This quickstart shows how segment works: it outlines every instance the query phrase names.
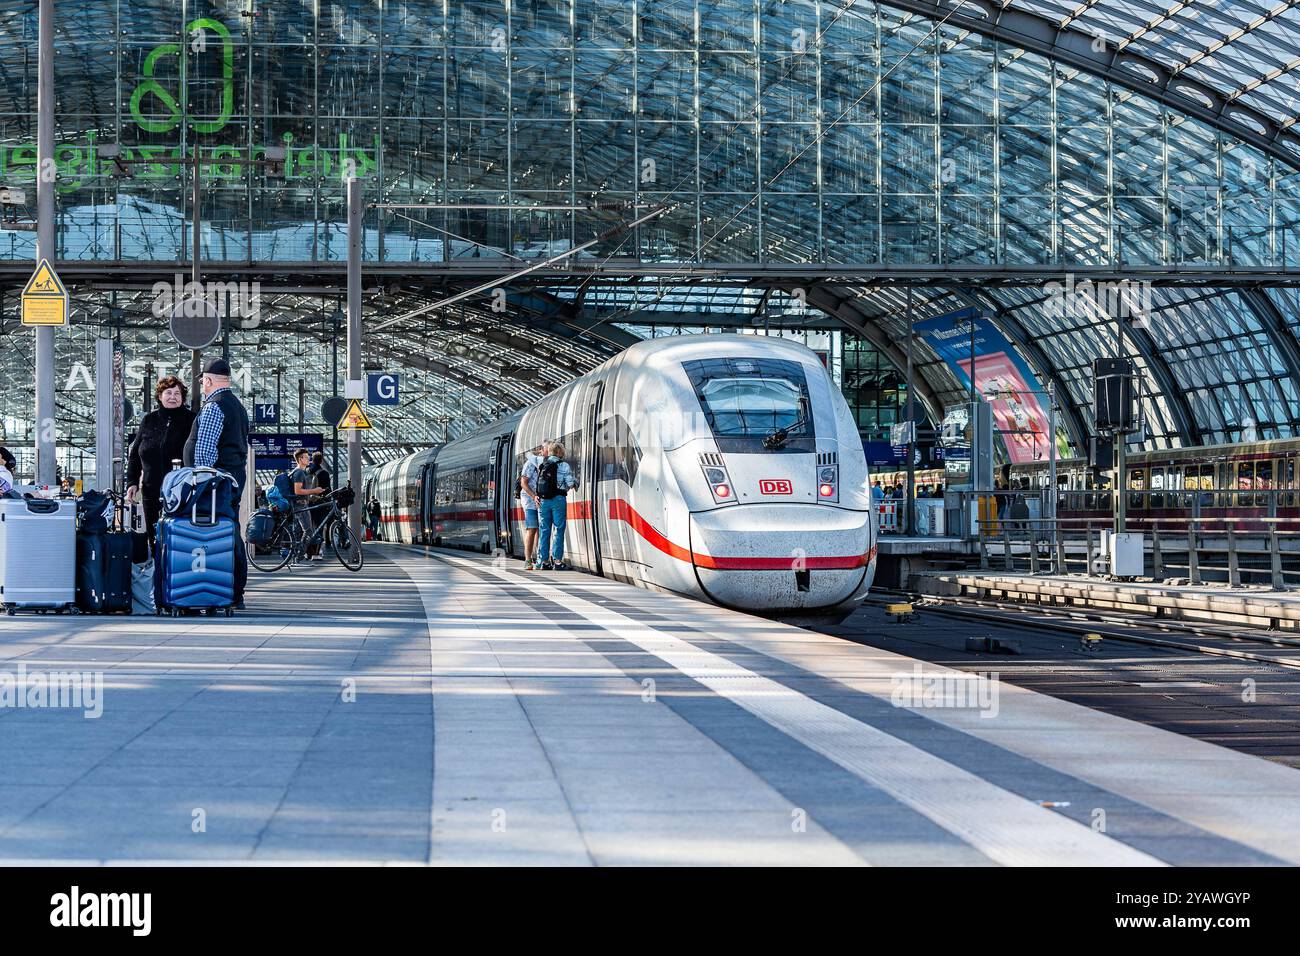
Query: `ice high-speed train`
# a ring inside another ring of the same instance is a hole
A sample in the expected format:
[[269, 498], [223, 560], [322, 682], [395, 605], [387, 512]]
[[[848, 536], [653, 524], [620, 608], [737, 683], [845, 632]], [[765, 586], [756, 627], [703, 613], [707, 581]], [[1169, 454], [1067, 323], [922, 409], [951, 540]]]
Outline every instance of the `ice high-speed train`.
[[381, 500], [386, 539], [523, 556], [523, 520], [518, 481], [527, 452], [548, 438], [561, 440], [580, 485], [568, 495], [565, 557], [575, 568], [653, 589], [667, 590], [746, 610], [850, 608], [865, 596], [875, 573], [876, 543], [865, 454], [851, 412], [817, 356], [799, 344], [768, 337], [728, 334], [659, 338], [638, 343], [528, 408], [435, 450], [416, 453], [378, 468], [365, 490]]

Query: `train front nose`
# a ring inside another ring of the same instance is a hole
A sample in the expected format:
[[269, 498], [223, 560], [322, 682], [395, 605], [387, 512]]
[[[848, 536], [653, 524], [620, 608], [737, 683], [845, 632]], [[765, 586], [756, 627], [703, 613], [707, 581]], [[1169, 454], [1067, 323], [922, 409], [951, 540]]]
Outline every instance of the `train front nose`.
[[691, 550], [699, 583], [712, 599], [727, 606], [750, 609], [810, 609], [834, 606], [862, 593], [870, 583], [875, 559], [869, 513], [816, 505], [784, 504], [732, 506], [690, 515]]

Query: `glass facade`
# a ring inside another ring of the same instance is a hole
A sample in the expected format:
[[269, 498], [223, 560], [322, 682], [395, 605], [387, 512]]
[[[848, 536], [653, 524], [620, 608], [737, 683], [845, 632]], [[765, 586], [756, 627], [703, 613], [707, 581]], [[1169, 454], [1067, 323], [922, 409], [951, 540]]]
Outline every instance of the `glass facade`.
[[[656, 278], [541, 289], [532, 311], [496, 316], [473, 307], [398, 325], [385, 361], [423, 370], [438, 401], [404, 427], [412, 440], [442, 437], [448, 383], [473, 393], [481, 414], [522, 404], [609, 353], [590, 330], [683, 327], [754, 325], [796, 291], [750, 279], [699, 284], [692, 267], [713, 264], [1011, 267], [1295, 267], [1300, 261], [1300, 168], [1126, 87], [998, 40], [879, 4], [805, 0], [347, 0], [247, 5], [219, 0], [59, 0], [56, 68], [58, 257], [65, 260], [185, 263], [189, 254], [190, 185], [182, 159], [197, 147], [203, 163], [202, 247], [206, 263], [333, 263], [345, 257], [344, 177], [358, 175], [378, 208], [368, 211], [365, 255], [371, 262], [423, 264], [466, 259], [537, 260], [578, 246], [663, 203], [669, 212], [577, 254], [587, 259], [665, 264]], [[1300, 425], [1298, 301], [1293, 290], [1158, 289], [1124, 344], [1143, 374], [1147, 444], [1159, 446], [1295, 434]], [[1091, 360], [1113, 349], [1113, 322], [1104, 313], [1052, 309], [1047, 288], [918, 289], [917, 319], [978, 304], [1064, 397], [1076, 444], [1090, 428]], [[1251, 86], [1263, 40], [1281, 48], [1291, 12], [1234, 26], [1237, 14], [1200, 16], [1174, 4], [1157, 30], [1146, 15], [1106, 20], [1109, 30], [1157, 59], [1177, 25], [1189, 71], [1281, 119], [1289, 118], [1286, 70]], [[0, 182], [27, 187], [35, 180], [36, 6], [8, 0], [0, 24]], [[906, 399], [888, 362], [856, 338], [847, 338], [839, 371], [864, 431], [880, 432]], [[894, 343], [906, 340], [904, 294], [866, 282], [832, 291]], [[154, 323], [138, 295], [109, 303], [100, 295], [79, 321]], [[1132, 4], [1012, 3], [1090, 30], [1101, 12]], [[917, 370], [937, 402], [962, 400], [947, 370], [918, 342]], [[23, 348], [13, 336], [3, 363], [7, 395], [29, 391]], [[34, 233], [0, 229], [0, 260], [33, 257]], [[274, 145], [288, 150], [281, 174], [239, 160]], [[285, 314], [333, 314], [334, 298], [285, 303]], [[115, 142], [133, 162], [124, 176], [95, 151]], [[555, 337], [544, 304], [579, 328], [572, 343]], [[428, 299], [394, 294], [383, 307], [410, 310]], [[60, 345], [68, 362], [86, 358], [75, 335]], [[12, 430], [26, 413], [5, 399]]]
[[859, 336], [845, 335], [843, 339], [843, 372], [842, 389], [863, 437], [874, 440], [890, 440], [890, 426], [906, 420], [907, 388], [905, 372], [896, 368], [888, 358]]
[[[372, 217], [368, 256], [399, 262], [554, 252], [591, 239], [634, 210], [672, 200], [673, 212], [591, 251], [654, 261], [889, 263], [1296, 263], [1296, 169], [1129, 91], [1002, 43], [873, 4], [804, 0], [519, 0], [403, 0], [267, 4], [245, 17], [239, 5], [209, 0], [60, 0], [57, 51], [60, 256], [66, 259], [182, 260], [187, 254], [188, 185], [179, 158], [196, 145], [205, 161], [204, 255], [212, 260], [322, 261], [342, 258], [342, 176], [355, 171], [385, 202], [463, 207], [433, 210], [383, 210]], [[0, 175], [16, 185], [34, 178], [35, 12], [30, 4], [11, 3], [0, 40]], [[283, 178], [236, 160], [272, 144], [289, 149]], [[142, 162], [124, 179], [94, 153], [107, 140]], [[30, 257], [32, 234], [8, 231], [0, 239], [0, 256]]]

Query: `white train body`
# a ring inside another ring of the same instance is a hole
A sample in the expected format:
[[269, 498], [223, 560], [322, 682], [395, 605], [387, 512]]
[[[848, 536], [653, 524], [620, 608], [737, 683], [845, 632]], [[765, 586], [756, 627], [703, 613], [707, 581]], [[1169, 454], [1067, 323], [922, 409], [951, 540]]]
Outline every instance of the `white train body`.
[[876, 547], [867, 467], [860, 438], [848, 406], [814, 353], [797, 344], [767, 336], [691, 335], [641, 342], [528, 408], [433, 452], [421, 452], [380, 468], [371, 485], [380, 497], [388, 539], [491, 551], [498, 546], [522, 558], [524, 525], [517, 485], [527, 451], [547, 439], [560, 439], [580, 484], [568, 495], [565, 558], [577, 568], [642, 586], [700, 597], [745, 610], [819, 609], [854, 605], [865, 596], [875, 573]]

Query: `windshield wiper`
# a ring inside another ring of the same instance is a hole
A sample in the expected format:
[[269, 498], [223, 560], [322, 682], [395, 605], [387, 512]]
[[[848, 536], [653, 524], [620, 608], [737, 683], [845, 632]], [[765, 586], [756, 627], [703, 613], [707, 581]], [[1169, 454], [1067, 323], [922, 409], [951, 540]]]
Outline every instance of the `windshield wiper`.
[[762, 443], [763, 447], [768, 450], [775, 450], [784, 447], [790, 436], [790, 432], [803, 426], [806, 422], [806, 418], [802, 418], [789, 425], [781, 428], [775, 429], [763, 438]]

